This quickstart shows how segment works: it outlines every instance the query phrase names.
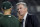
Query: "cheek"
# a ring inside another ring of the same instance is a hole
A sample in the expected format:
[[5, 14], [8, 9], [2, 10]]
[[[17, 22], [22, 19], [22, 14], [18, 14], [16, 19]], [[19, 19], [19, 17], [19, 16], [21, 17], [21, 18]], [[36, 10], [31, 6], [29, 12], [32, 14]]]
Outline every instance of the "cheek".
[[20, 10], [20, 12], [23, 12], [23, 10]]
[[24, 13], [23, 9], [22, 11], [21, 9], [21, 13]]
[[23, 13], [24, 13], [24, 9], [20, 9], [20, 12]]

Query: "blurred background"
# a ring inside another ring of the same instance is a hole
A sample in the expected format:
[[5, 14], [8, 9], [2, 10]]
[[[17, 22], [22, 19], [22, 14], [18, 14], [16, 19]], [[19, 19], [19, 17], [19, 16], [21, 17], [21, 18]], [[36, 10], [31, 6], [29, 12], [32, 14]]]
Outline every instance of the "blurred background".
[[21, 2], [19, 1], [26, 2], [28, 6], [28, 12], [32, 14], [35, 14], [37, 16], [39, 23], [39, 27], [40, 27], [40, 0], [0, 0], [0, 12], [2, 12], [1, 9], [2, 2], [6, 1], [10, 1], [11, 2], [13, 6], [11, 15], [13, 15], [17, 17], [17, 12], [16, 7], [16, 3]]

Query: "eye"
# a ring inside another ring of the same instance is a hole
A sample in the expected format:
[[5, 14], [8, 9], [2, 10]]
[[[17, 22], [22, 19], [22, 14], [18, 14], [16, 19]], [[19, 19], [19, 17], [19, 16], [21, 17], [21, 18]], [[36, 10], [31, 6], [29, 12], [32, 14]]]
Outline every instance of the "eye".
[[20, 9], [22, 9], [21, 7]]

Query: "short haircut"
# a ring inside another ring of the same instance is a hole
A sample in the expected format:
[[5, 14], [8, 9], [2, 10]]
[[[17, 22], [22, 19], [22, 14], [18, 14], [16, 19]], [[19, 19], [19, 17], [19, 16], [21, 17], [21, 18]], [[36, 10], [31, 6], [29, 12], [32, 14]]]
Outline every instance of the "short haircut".
[[20, 2], [15, 5], [17, 6], [21, 4], [25, 6], [26, 8], [27, 6], [28, 5], [24, 2]]
[[7, 1], [6, 1], [2, 3], [2, 7], [0, 8], [6, 9], [4, 10], [11, 8], [12, 8], [12, 6], [11, 2]]

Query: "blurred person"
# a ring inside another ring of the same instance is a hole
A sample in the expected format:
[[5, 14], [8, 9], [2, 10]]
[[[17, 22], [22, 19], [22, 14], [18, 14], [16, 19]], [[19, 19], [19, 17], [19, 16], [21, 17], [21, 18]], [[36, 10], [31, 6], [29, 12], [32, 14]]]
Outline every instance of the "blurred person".
[[[28, 13], [28, 11], [27, 4], [23, 2], [20, 2], [15, 5], [17, 5], [18, 17], [20, 20], [21, 18], [20, 22], [22, 20], [22, 25], [21, 27], [38, 27], [38, 20], [35, 15], [31, 14]], [[21, 24], [21, 23], [20, 23], [20, 24]]]
[[2, 6], [2, 10], [4, 15], [0, 20], [0, 27], [19, 27], [19, 23], [18, 19], [14, 16], [11, 15], [12, 5], [9, 1], [4, 1], [6, 2], [3, 2]]

